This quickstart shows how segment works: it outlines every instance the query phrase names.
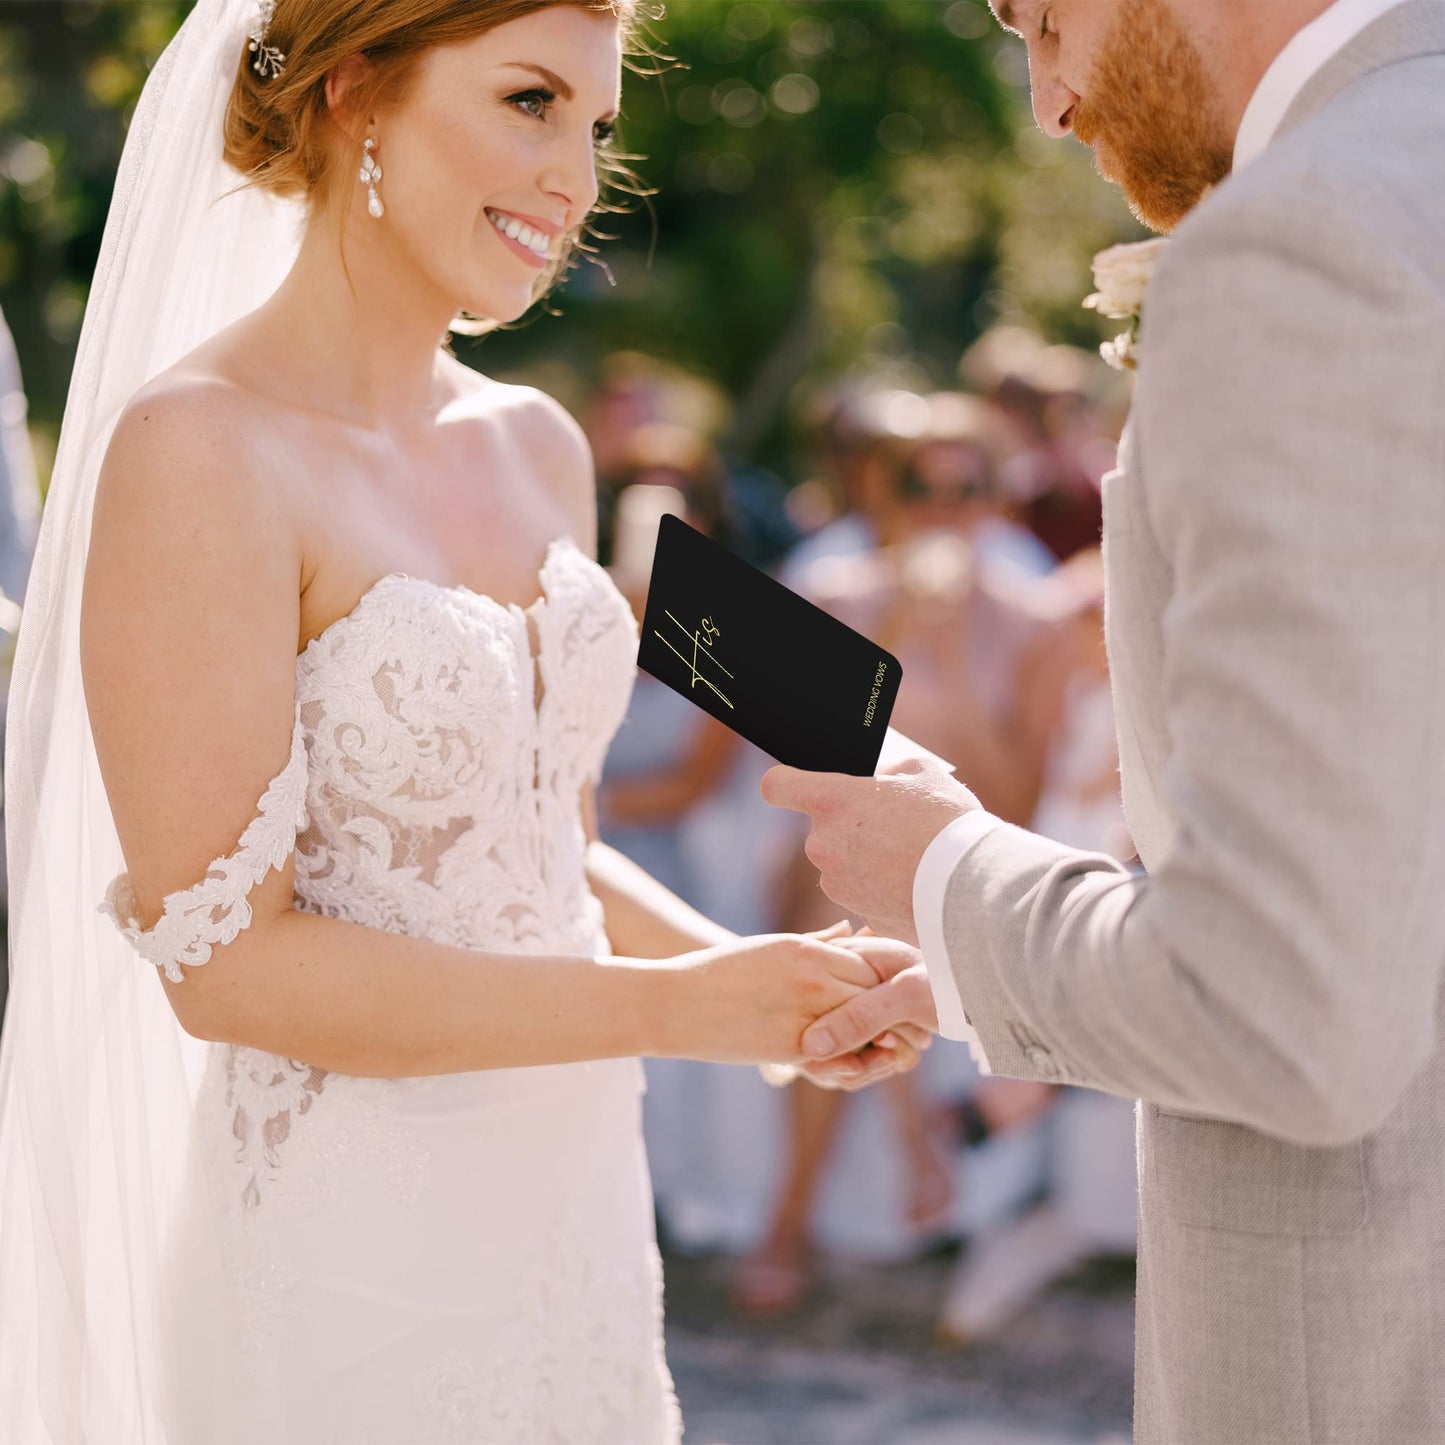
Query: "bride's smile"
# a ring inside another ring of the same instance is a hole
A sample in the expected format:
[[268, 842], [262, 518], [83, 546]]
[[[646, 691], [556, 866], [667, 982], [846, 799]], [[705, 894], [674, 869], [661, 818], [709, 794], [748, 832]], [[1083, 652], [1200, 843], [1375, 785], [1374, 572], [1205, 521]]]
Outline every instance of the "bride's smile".
[[562, 228], [558, 225], [549, 226], [533, 217], [522, 217], [515, 214], [488, 207], [486, 213], [496, 230], [527, 262], [544, 265], [553, 256], [552, 240]]

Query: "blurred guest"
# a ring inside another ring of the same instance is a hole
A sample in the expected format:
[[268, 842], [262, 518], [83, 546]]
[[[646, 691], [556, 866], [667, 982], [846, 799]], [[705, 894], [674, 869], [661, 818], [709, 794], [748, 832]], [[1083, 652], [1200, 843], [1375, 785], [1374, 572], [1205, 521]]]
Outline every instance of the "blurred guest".
[[[930, 420], [926, 436], [913, 465], [918, 478], [931, 485], [940, 499], [937, 523], [961, 532], [970, 540], [978, 565], [998, 578], [1009, 572], [1023, 578], [1043, 577], [1053, 571], [1057, 560], [1052, 551], [1012, 514], [1005, 480], [1009, 463], [1009, 435], [998, 408], [973, 396], [957, 392], [939, 392], [928, 397]], [[955, 501], [946, 496], [951, 488], [964, 494]], [[927, 516], [917, 519], [927, 526]]]
[[[938, 515], [942, 524], [961, 532], [971, 540], [979, 566], [990, 573], [1005, 570], [1032, 577], [1046, 574], [1054, 566], [1054, 555], [1025, 528], [1008, 516], [1002, 479], [1009, 434], [995, 408], [961, 392], [925, 396], [897, 389], [847, 395], [827, 414], [818, 435], [820, 477], [843, 510], [796, 546], [779, 572], [780, 580], [796, 590], [814, 563], [826, 557], [857, 556], [891, 544], [931, 523], [908, 503], [928, 498], [904, 495], [897, 485], [900, 456], [910, 456], [918, 485], [931, 484], [939, 494], [960, 488], [965, 495], [943, 501]], [[979, 454], [986, 458], [987, 488], [976, 487]]]
[[1033, 755], [1047, 760], [1031, 830], [1071, 846], [1109, 853], [1125, 862], [1135, 856], [1123, 814], [1118, 771], [1118, 749], [1104, 632], [1104, 577], [1101, 551], [1096, 547], [1082, 550], [1054, 574], [1037, 599], [1053, 621], [1023, 660], [1020, 670], [1020, 722], [1039, 740]]
[[[635, 429], [616, 458], [613, 476], [620, 492], [633, 485], [672, 486], [682, 495], [687, 523], [730, 549], [736, 541], [737, 527], [729, 497], [727, 476], [720, 456], [706, 436], [690, 428], [666, 422], [652, 422]], [[650, 552], [646, 560], [650, 569]]]
[[[987, 1078], [971, 1096], [946, 1111], [961, 1142], [972, 1145], [1031, 1124], [1043, 1128], [1047, 1139], [1047, 1198], [976, 1237], [951, 1278], [939, 1319], [939, 1334], [956, 1342], [975, 1342], [994, 1335], [1050, 1283], [1092, 1254], [1133, 1254], [1136, 1228], [1133, 1103], [1106, 1095], [1027, 1081]], [[1118, 778], [1118, 753], [1103, 627], [1104, 586], [1101, 556], [1097, 548], [1080, 552], [1050, 578], [1040, 602], [1052, 620], [1023, 657], [1019, 669], [1017, 723], [1035, 741], [1030, 753], [1044, 767], [1030, 829], [1060, 842], [1129, 860], [1135, 855], [1124, 818]]]
[[1100, 480], [1114, 464], [1115, 449], [1094, 394], [1112, 386], [1111, 375], [1100, 359], [1074, 347], [1050, 345], [1024, 328], [1000, 327], [985, 334], [961, 359], [959, 371], [965, 385], [994, 402], [1011, 433], [1009, 462], [1004, 483], [1020, 518], [1060, 561], [1099, 543], [1102, 519]]
[[661, 424], [675, 436], [692, 436], [710, 449], [722, 479], [719, 494], [728, 521], [726, 546], [755, 565], [770, 565], [796, 542], [797, 529], [786, 511], [787, 488], [779, 478], [762, 466], [725, 456], [718, 441], [727, 431], [731, 409], [721, 390], [712, 382], [672, 364], [638, 352], [619, 352], [604, 359], [598, 384], [581, 413], [592, 448], [596, 473], [599, 517], [599, 561], [611, 562], [615, 507], [620, 489], [634, 479], [637, 433]]
[[812, 438], [818, 473], [794, 492], [812, 498], [811, 515], [824, 520], [795, 546], [777, 572], [778, 579], [795, 591], [812, 564], [824, 557], [858, 555], [873, 550], [890, 526], [886, 515], [890, 498], [893, 448], [917, 441], [926, 431], [931, 417], [925, 399], [912, 392], [895, 389], [850, 389], [827, 401], [820, 409]]
[[[1019, 664], [1043, 625], [1023, 574], [1010, 568], [987, 572], [979, 565], [970, 539], [985, 521], [998, 516], [998, 455], [987, 409], [964, 398], [948, 408], [948, 428], [939, 427], [936, 409], [918, 397], [924, 408], [918, 434], [908, 439], [893, 435], [873, 453], [882, 485], [873, 496], [873, 516], [883, 544], [863, 553], [820, 557], [796, 580], [800, 591], [898, 657], [903, 678], [891, 720], [903, 733], [949, 760], [994, 813], [1023, 824], [1033, 813], [1044, 772], [1035, 735], [1017, 718]], [[813, 1218], [817, 1194], [845, 1113], [857, 1104], [850, 1096], [797, 1084], [789, 1090], [791, 1133], [785, 1172], [768, 1227], [740, 1270], [734, 1295], [739, 1308], [758, 1314], [782, 1313], [798, 1305], [810, 1284]], [[952, 1169], [914, 1075], [884, 1085], [908, 1171], [907, 1216], [921, 1234], [951, 1218]], [[779, 927], [800, 930], [821, 927], [838, 916], [795, 838], [795, 852], [780, 885]]]
[[727, 407], [719, 392], [711, 384], [661, 360], [639, 352], [617, 352], [603, 359], [598, 381], [580, 417], [594, 457], [599, 513], [599, 559], [605, 565], [612, 561], [614, 521], [617, 497], [636, 469], [635, 442], [638, 431], [658, 423], [698, 436], [714, 436], [724, 423]]
[[[736, 734], [668, 686], [639, 669], [627, 713], [606, 755], [597, 797], [599, 835], [687, 901], [738, 932], [735, 922], [712, 908], [708, 860], [687, 847], [686, 823], [699, 806], [727, 783], [744, 744]], [[713, 1171], [718, 1148], [719, 1099], [730, 1089], [718, 1067], [686, 1060], [648, 1059], [644, 1119], [657, 1210], [664, 1238], [680, 1247], [711, 1245], [735, 1206]], [[610, 574], [642, 623], [660, 519], [670, 513], [720, 541], [729, 535], [721, 489], [721, 464], [704, 438], [681, 428], [651, 422], [637, 429], [615, 459], [621, 487], [617, 497], [615, 543]], [[748, 1082], [759, 1093], [766, 1089], [754, 1069]]]

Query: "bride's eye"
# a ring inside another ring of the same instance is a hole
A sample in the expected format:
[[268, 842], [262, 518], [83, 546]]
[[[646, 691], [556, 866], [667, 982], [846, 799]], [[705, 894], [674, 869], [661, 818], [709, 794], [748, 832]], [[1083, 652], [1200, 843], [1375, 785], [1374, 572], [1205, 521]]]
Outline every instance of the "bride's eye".
[[614, 139], [616, 134], [616, 121], [599, 121], [594, 126], [594, 141], [596, 145], [601, 146], [606, 145]]
[[544, 87], [536, 87], [507, 97], [507, 103], [516, 106], [537, 119], [546, 119], [548, 110], [557, 98], [554, 92]]

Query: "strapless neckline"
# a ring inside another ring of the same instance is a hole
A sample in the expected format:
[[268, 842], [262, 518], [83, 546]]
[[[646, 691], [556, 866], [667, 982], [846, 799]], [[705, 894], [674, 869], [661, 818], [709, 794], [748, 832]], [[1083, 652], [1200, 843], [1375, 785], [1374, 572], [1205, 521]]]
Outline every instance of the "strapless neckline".
[[554, 557], [564, 544], [586, 561], [590, 561], [577, 545], [571, 534], [561, 533], [549, 540], [538, 574], [539, 594], [529, 605], [503, 601], [459, 583], [449, 584], [401, 571], [393, 571], [382, 575], [366, 588], [351, 609], [334, 620], [312, 639], [296, 657], [298, 668], [323, 646], [335, 633], [352, 624], [374, 603], [374, 599], [389, 586], [405, 583], [439, 595], [459, 597], [524, 619], [543, 607], [549, 600], [547, 575]]

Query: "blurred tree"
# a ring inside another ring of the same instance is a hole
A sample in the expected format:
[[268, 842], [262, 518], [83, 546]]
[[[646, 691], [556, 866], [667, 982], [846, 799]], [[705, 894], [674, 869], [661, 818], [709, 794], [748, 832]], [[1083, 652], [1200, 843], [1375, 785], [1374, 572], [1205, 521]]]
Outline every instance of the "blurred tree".
[[132, 0], [104, 5], [96, 0], [11, 0], [0, 9], [0, 300], [15, 335], [44, 463], [45, 433], [57, 427], [125, 130], [147, 72], [189, 7], [183, 0]]
[[[580, 364], [620, 347], [650, 351], [710, 376], [739, 401], [733, 440], [738, 451], [778, 462], [784, 455], [787, 400], [798, 384], [856, 366], [892, 369], [903, 379], [947, 381], [960, 351], [993, 319], [1030, 320], [1058, 340], [1096, 341], [1099, 323], [1080, 308], [1093, 249], [1137, 233], [1122, 204], [1092, 176], [1083, 148], [1044, 142], [1028, 117], [1023, 48], [994, 25], [984, 0], [674, 0], [652, 30], [658, 50], [677, 61], [657, 75], [627, 77], [623, 139], [656, 196], [623, 215], [602, 217], [598, 264], [582, 263], [555, 300], [568, 321], [530, 324], [475, 342], [458, 339], [458, 354], [499, 373], [532, 370], [563, 347]], [[38, 424], [57, 422], [125, 127], [147, 70], [190, 6], [186, 0], [10, 0], [0, 11], [0, 302], [12, 320]]]

